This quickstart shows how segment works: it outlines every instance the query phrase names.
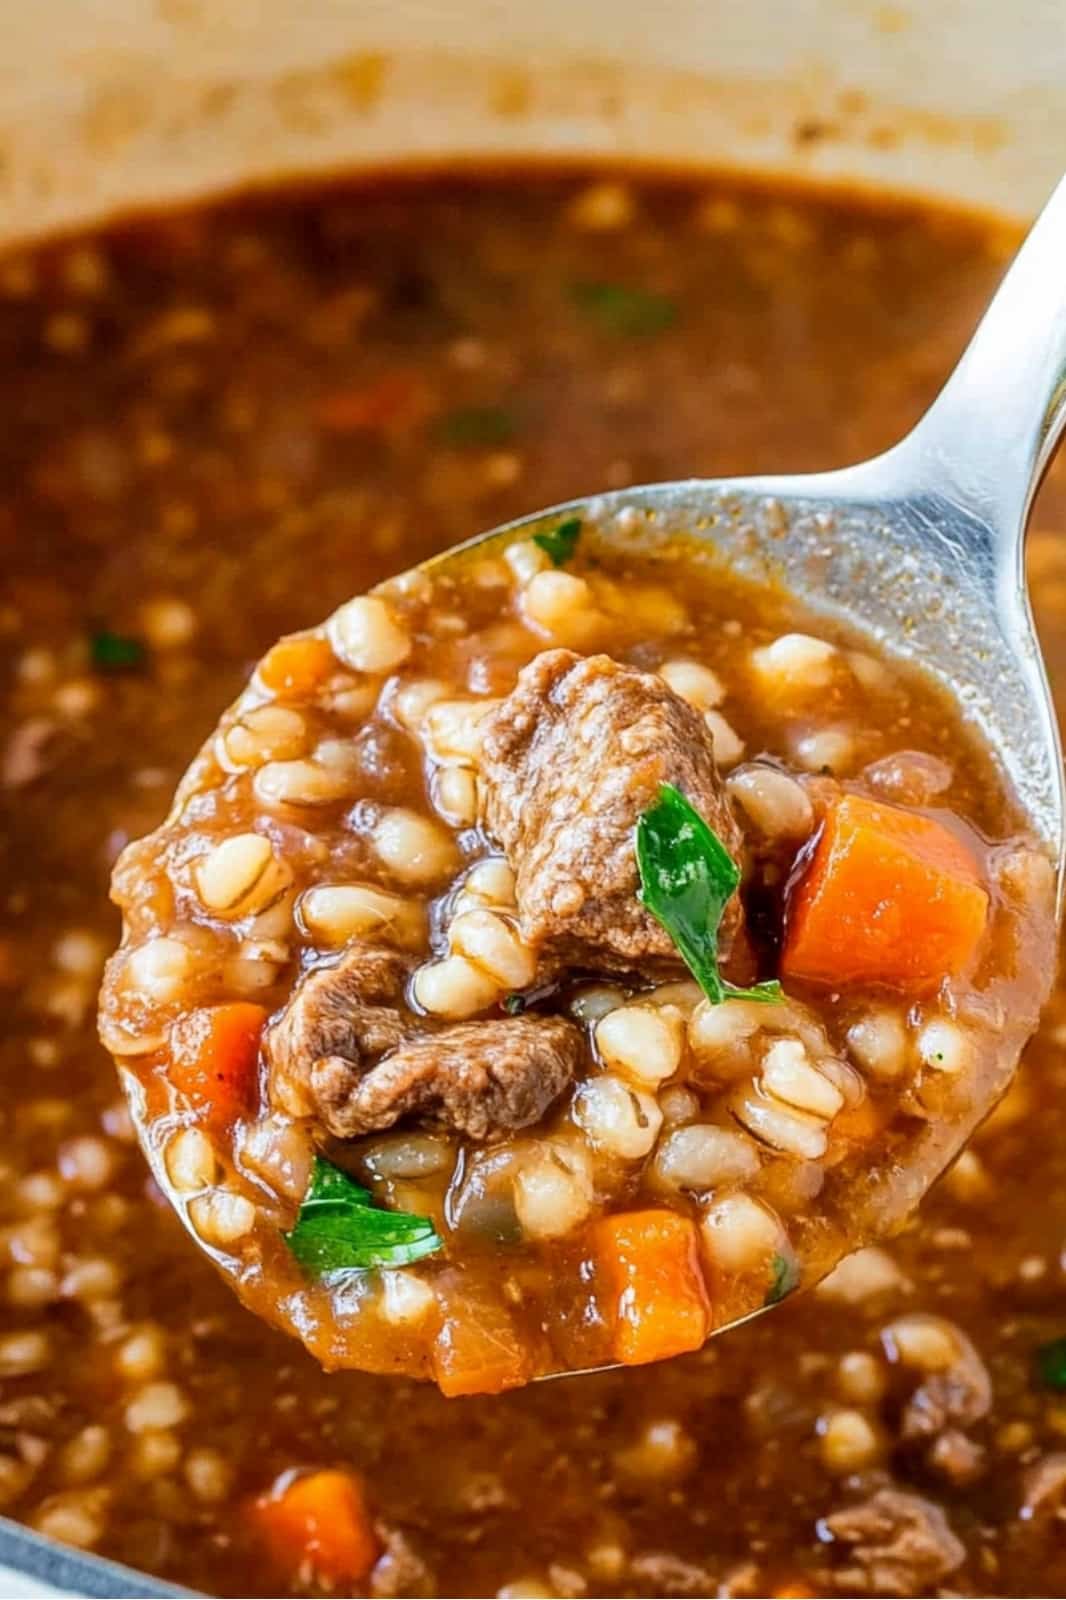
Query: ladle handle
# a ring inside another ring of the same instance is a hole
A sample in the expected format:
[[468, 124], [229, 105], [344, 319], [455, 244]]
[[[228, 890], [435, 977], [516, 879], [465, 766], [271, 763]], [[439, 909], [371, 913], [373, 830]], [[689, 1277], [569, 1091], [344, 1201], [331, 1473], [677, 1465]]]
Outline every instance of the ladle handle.
[[1026, 238], [959, 363], [932, 407], [898, 451], [907, 458], [914, 487], [936, 489], [985, 524], [994, 536], [999, 569], [1013, 568], [1020, 573], [1022, 537], [1032, 499], [1066, 423], [1066, 181], [1063, 177]]

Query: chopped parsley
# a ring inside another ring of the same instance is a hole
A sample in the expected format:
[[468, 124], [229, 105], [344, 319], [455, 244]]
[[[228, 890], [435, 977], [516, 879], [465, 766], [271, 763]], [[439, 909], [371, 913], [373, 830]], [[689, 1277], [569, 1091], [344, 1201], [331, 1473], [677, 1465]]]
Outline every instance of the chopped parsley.
[[92, 668], [97, 671], [114, 673], [136, 670], [144, 664], [147, 654], [145, 645], [138, 639], [113, 632], [105, 628], [93, 629], [89, 637], [89, 657]]
[[533, 534], [533, 542], [548, 555], [555, 567], [561, 567], [574, 555], [581, 533], [582, 521], [577, 516], [565, 520], [554, 529]]
[[438, 421], [436, 430], [441, 441], [456, 448], [471, 448], [501, 446], [513, 439], [518, 430], [514, 415], [501, 406], [473, 406], [456, 409], [443, 415]]
[[779, 1253], [774, 1254], [771, 1265], [771, 1282], [764, 1301], [765, 1307], [777, 1304], [797, 1287], [799, 1280], [799, 1270], [794, 1260]]
[[1061, 1337], [1037, 1348], [1036, 1353], [1037, 1372], [1041, 1382], [1045, 1387], [1060, 1391], [1066, 1390], [1066, 1337]]
[[678, 320], [678, 307], [672, 299], [652, 291], [610, 282], [578, 281], [571, 286], [572, 298], [577, 308], [609, 334], [635, 337], [649, 336], [669, 330]]
[[506, 995], [502, 1002], [503, 1008], [507, 1014], [512, 1016], [521, 1014], [526, 1009], [526, 999], [521, 993], [511, 992]]
[[311, 1180], [293, 1228], [282, 1237], [301, 1266], [316, 1274], [408, 1265], [442, 1248], [442, 1243], [430, 1218], [376, 1206], [370, 1192], [353, 1181], [345, 1172], [320, 1156], [315, 1159]]
[[740, 870], [718, 838], [683, 794], [671, 785], [662, 785], [659, 802], [639, 817], [636, 835], [636, 856], [641, 885], [639, 899], [667, 932], [709, 1001], [716, 1004], [731, 998], [773, 1002], [781, 998], [781, 986], [775, 979], [749, 988], [737, 988], [720, 977], [717, 937], [725, 907], [740, 883]]

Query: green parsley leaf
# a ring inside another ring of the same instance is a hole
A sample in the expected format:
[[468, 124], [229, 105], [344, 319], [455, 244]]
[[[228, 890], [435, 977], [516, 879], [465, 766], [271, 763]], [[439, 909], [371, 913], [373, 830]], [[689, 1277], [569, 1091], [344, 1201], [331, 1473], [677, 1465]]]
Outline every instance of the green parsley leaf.
[[1041, 1346], [1036, 1350], [1036, 1358], [1037, 1370], [1041, 1383], [1048, 1388], [1061, 1391], [1066, 1390], [1066, 1337], [1062, 1337]]
[[430, 1218], [377, 1207], [369, 1191], [353, 1181], [345, 1172], [320, 1156], [315, 1159], [311, 1180], [294, 1227], [282, 1237], [302, 1267], [316, 1274], [408, 1265], [443, 1247]]
[[764, 1301], [765, 1307], [777, 1304], [797, 1287], [799, 1280], [799, 1270], [795, 1261], [781, 1254], [775, 1254], [772, 1259], [771, 1268], [771, 1283]]
[[443, 415], [438, 421], [436, 431], [443, 443], [458, 448], [471, 448], [500, 446], [510, 441], [518, 431], [516, 420], [512, 413], [499, 406], [474, 406], [454, 410]]
[[655, 335], [672, 327], [678, 319], [678, 307], [674, 301], [655, 292], [616, 283], [579, 281], [572, 285], [571, 294], [576, 307], [607, 332], [616, 335], [635, 337]]
[[90, 665], [99, 672], [119, 672], [135, 670], [144, 664], [147, 652], [144, 644], [138, 639], [121, 635], [102, 628], [92, 631], [89, 640]]
[[519, 1015], [525, 1010], [526, 1004], [525, 998], [521, 993], [513, 992], [507, 994], [502, 1001], [503, 1008], [508, 1015]]
[[710, 1002], [717, 1004], [730, 997], [772, 1002], [781, 999], [781, 985], [774, 980], [746, 988], [735, 987], [720, 976], [718, 965], [718, 935], [725, 906], [740, 883], [740, 870], [725, 848], [685, 796], [672, 785], [662, 785], [659, 802], [639, 817], [636, 835], [636, 856], [641, 883], [640, 900], [667, 932]]
[[582, 522], [580, 518], [574, 517], [565, 520], [554, 529], [533, 534], [533, 542], [547, 554], [555, 567], [561, 567], [573, 556], [581, 534]]

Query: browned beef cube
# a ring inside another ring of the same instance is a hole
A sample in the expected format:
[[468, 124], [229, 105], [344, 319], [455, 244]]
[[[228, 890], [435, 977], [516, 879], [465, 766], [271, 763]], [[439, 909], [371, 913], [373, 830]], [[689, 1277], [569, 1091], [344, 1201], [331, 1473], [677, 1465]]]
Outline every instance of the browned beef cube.
[[[624, 666], [603, 655], [584, 658], [562, 649], [542, 653], [522, 671], [514, 690], [490, 718], [483, 743], [483, 821], [488, 832], [502, 845], [515, 872], [522, 933], [546, 960], [598, 969], [627, 969], [679, 960], [669, 935], [639, 902], [634, 829], [641, 813], [655, 804], [665, 783], [681, 790], [735, 857], [741, 838], [722, 790], [715, 763], [712, 735], [702, 716], [655, 675]], [[726, 955], [742, 914], [735, 896], [722, 919], [721, 952]]]

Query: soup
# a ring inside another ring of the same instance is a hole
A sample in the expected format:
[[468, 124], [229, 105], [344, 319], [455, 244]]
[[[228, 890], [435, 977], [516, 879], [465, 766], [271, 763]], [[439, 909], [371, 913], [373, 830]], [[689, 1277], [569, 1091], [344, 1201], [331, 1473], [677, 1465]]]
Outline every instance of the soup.
[[[538, 1593], [919, 1592], [946, 1582], [997, 1592], [1055, 1585], [1055, 1514], [1061, 1474], [1054, 1015], [1012, 1093], [903, 1239], [855, 1258], [810, 1296], [669, 1365], [591, 1377], [482, 1400], [445, 1400], [424, 1384], [321, 1371], [314, 1360], [242, 1310], [190, 1242], [144, 1166], [109, 1063], [92, 1041], [93, 994], [116, 929], [102, 902], [119, 851], [160, 822], [183, 767], [278, 634], [308, 626], [400, 568], [486, 524], [585, 489], [673, 475], [813, 467], [874, 452], [913, 422], [959, 349], [1013, 242], [968, 220], [725, 187], [525, 178], [347, 189], [175, 216], [5, 263], [0, 328], [12, 384], [4, 467], [10, 724], [3, 771], [9, 828], [4, 956], [13, 1019], [1, 1048], [7, 1088], [3, 1486], [8, 1510], [47, 1532], [213, 1592]], [[1019, 845], [1008, 795], [920, 680], [900, 672], [861, 718], [847, 699], [857, 641], [827, 638], [840, 695], [809, 729], [758, 715], [726, 661], [649, 627], [627, 669], [693, 686], [697, 667], [723, 679], [717, 759], [726, 785], [767, 764], [818, 807], [855, 790], [868, 803], [961, 815], [980, 886], [1009, 911], [985, 852]], [[686, 584], [694, 614], [742, 623], [754, 651], [819, 625], [719, 583]], [[755, 1197], [788, 1236], [736, 1282], [766, 1300], [804, 1259], [803, 1208]], [[325, 1346], [322, 1289], [280, 1253], [294, 1212], [278, 1209], [273, 1235], [310, 1343]], [[371, 1171], [362, 1147], [351, 1173], [410, 1214], [436, 1216], [425, 1176]], [[776, 975], [778, 922], [754, 912], [750, 967], [723, 970], [743, 988]], [[1005, 1013], [1023, 1031], [1050, 964], [1038, 939]], [[390, 1326], [376, 1363], [432, 1372], [439, 1354]], [[532, 1356], [519, 1375], [619, 1353], [579, 1341]], [[253, 1006], [290, 996], [295, 971], [262, 947], [236, 958], [276, 967]], [[1057, 543], [1037, 538], [1045, 607], [1062, 599]], [[934, 791], [876, 787], [902, 749]], [[555, 1006], [509, 980], [525, 1022]], [[655, 1206], [697, 1225], [685, 1185]], [[618, 578], [661, 587], [661, 575], [639, 565]], [[323, 872], [298, 882], [301, 895], [340, 880]], [[826, 723], [840, 739], [800, 750]], [[585, 578], [581, 545], [563, 570]], [[506, 702], [510, 679], [479, 691]], [[450, 782], [455, 817], [468, 785]], [[726, 763], [727, 732], [746, 746]], [[1054, 483], [1041, 526], [1055, 526]]]

